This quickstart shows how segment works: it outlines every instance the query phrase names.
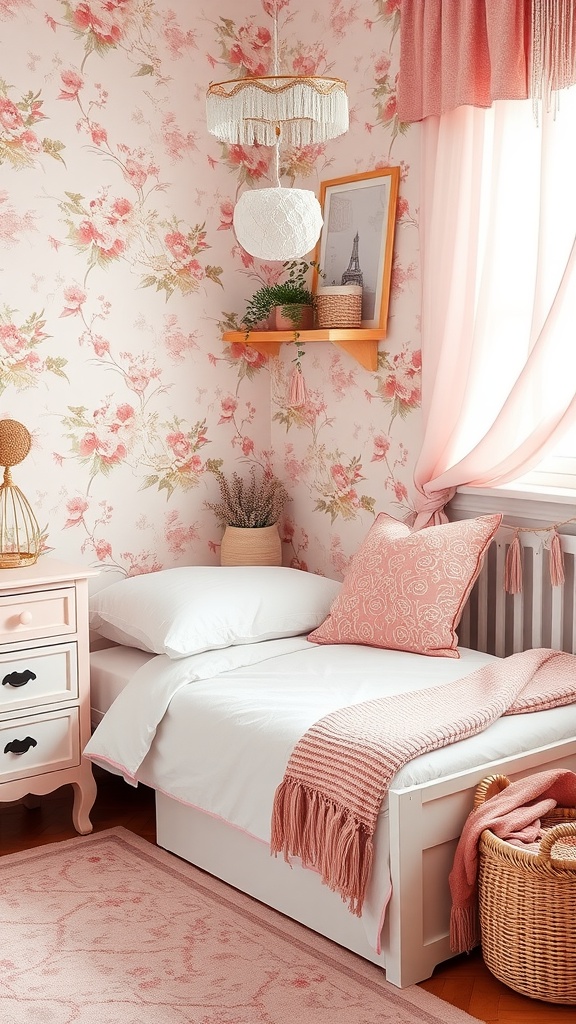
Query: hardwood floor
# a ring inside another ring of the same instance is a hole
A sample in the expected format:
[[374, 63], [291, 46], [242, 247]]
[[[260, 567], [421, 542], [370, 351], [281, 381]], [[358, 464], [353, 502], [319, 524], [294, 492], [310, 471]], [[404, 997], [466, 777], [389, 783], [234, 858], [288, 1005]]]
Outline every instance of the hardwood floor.
[[[484, 965], [479, 950], [470, 955], [457, 958], [439, 966], [431, 979], [423, 983], [421, 987], [467, 1012], [486, 1024], [576, 1024], [576, 1007], [553, 1005], [529, 999], [513, 992], [493, 978]], [[5, 854], [77, 836], [71, 821], [72, 789], [68, 786], [42, 798], [38, 807], [30, 809], [22, 803], [0, 804], [0, 853]], [[96, 768], [98, 795], [91, 817], [95, 832], [121, 825], [151, 842], [155, 843], [155, 821], [153, 793], [144, 787], [132, 788], [117, 777]]]

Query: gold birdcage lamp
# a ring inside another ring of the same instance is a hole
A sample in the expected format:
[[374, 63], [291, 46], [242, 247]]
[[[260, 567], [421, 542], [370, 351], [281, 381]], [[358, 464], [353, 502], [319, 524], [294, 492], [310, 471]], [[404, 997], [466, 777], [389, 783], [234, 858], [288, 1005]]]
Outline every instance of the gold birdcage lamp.
[[0, 419], [0, 466], [5, 466], [3, 482], [0, 486], [0, 568], [14, 568], [35, 563], [39, 556], [41, 548], [41, 535], [38, 523], [30, 505], [22, 491], [14, 484], [11, 474], [11, 468], [21, 462], [28, 455], [31, 445], [31, 435], [24, 425], [12, 419]]

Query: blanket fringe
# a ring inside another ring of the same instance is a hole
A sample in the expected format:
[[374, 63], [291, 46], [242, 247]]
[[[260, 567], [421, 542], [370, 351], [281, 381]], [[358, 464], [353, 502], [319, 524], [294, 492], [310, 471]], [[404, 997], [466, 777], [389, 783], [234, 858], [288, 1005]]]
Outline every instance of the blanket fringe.
[[468, 952], [480, 943], [480, 928], [476, 903], [463, 906], [453, 906], [451, 911], [450, 924], [450, 948], [454, 953]]
[[271, 822], [271, 852], [276, 855], [283, 852], [286, 862], [292, 856], [300, 857], [304, 868], [311, 865], [319, 871], [324, 882], [333, 891], [339, 892], [353, 914], [360, 917], [372, 866], [373, 856], [372, 837], [363, 825], [346, 809], [293, 779], [285, 778], [276, 791]]

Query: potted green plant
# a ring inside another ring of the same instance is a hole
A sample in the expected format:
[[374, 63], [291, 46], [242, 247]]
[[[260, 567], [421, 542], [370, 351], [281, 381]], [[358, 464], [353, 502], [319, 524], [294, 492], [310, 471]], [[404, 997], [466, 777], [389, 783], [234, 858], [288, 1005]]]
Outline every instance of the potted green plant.
[[263, 285], [249, 300], [241, 323], [248, 333], [274, 318], [273, 330], [292, 329], [296, 332], [313, 327], [314, 305], [314, 295], [307, 283], [307, 277], [311, 269], [318, 265], [313, 261], [295, 260], [284, 262], [283, 268], [287, 275], [286, 279], [273, 285]]
[[278, 521], [289, 495], [279, 479], [272, 474], [264, 472], [257, 479], [256, 470], [253, 466], [247, 480], [234, 471], [229, 478], [219, 469], [213, 470], [220, 486], [220, 501], [206, 503], [207, 507], [213, 511], [225, 529], [221, 545], [220, 559], [222, 565], [282, 565], [281, 541], [278, 531]]

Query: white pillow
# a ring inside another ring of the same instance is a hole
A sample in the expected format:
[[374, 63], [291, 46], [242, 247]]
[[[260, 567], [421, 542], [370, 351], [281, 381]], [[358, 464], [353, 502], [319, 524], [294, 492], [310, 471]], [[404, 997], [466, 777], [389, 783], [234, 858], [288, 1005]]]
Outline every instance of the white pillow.
[[122, 579], [92, 595], [90, 599], [90, 627], [101, 635], [118, 643], [175, 658], [230, 646], [304, 634], [317, 627], [326, 617], [341, 586], [340, 582], [292, 568], [268, 566], [194, 566], [174, 568]]

